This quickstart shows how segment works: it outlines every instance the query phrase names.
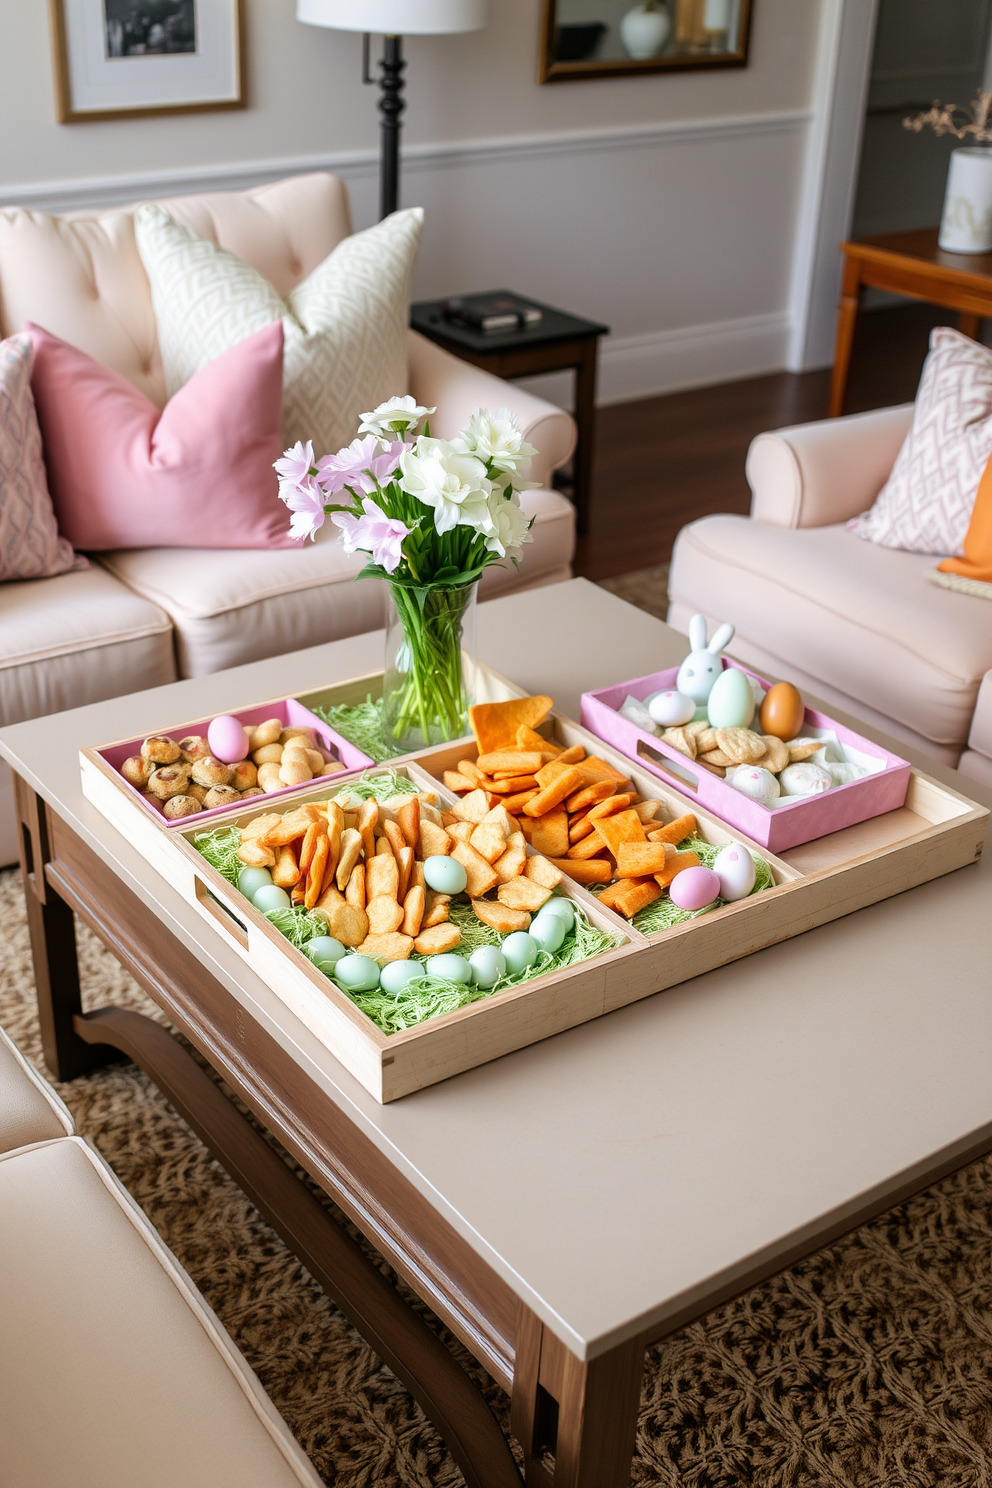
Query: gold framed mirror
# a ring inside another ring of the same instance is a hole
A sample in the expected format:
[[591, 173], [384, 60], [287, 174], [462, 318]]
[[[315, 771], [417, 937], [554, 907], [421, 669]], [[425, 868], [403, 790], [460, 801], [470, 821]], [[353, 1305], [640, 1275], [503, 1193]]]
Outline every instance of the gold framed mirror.
[[544, 0], [538, 81], [542, 83], [690, 69], [712, 69], [747, 65], [752, 0]]

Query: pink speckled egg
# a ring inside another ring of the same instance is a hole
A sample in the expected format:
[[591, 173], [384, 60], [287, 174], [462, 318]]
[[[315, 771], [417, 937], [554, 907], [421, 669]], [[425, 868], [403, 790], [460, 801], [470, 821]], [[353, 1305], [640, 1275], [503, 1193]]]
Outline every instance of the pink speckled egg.
[[669, 893], [672, 900], [678, 907], [688, 911], [700, 910], [711, 904], [719, 896], [721, 885], [719, 876], [711, 869], [700, 866], [688, 868], [677, 874], [669, 887]]
[[249, 739], [246, 731], [236, 718], [224, 714], [215, 718], [209, 725], [207, 737], [211, 752], [218, 759], [228, 764], [238, 763], [246, 759], [249, 751]]

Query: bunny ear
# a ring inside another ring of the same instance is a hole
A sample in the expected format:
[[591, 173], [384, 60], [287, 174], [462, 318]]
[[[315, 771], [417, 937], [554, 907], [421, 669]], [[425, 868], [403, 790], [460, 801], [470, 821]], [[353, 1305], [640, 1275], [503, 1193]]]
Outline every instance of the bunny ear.
[[718, 628], [707, 648], [712, 654], [718, 654], [729, 644], [735, 633], [735, 627], [729, 623], [725, 623]]
[[689, 634], [690, 644], [693, 651], [698, 651], [706, 648], [707, 632], [707, 623], [704, 615], [698, 614], [692, 617], [689, 624]]

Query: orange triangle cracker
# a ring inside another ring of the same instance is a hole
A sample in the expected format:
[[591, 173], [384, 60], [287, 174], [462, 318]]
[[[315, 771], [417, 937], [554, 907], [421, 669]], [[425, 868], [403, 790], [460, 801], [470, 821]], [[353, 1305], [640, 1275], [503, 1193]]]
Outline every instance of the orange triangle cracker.
[[632, 808], [613, 815], [596, 819], [594, 834], [600, 836], [614, 858], [618, 856], [620, 844], [624, 842], [646, 842], [646, 835], [643, 827]]
[[523, 725], [517, 728], [516, 741], [516, 749], [529, 751], [535, 750], [557, 754], [561, 751], [561, 746], [550, 740], [546, 740], [542, 735], [528, 725]]
[[522, 726], [534, 729], [546, 718], [553, 705], [553, 699], [544, 694], [496, 703], [475, 704], [469, 710], [469, 720], [481, 755], [498, 750], [517, 748], [517, 732]]

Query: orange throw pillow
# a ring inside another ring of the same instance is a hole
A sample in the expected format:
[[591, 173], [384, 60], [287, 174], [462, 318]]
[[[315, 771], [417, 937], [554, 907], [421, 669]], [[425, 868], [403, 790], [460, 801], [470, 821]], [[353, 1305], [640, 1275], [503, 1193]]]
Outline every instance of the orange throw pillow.
[[953, 574], [973, 582], [992, 584], [992, 458], [986, 465], [980, 480], [971, 519], [964, 541], [962, 558], [949, 558], [938, 565], [938, 572]]

